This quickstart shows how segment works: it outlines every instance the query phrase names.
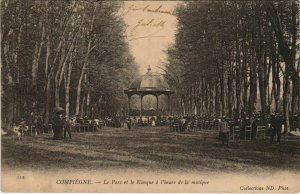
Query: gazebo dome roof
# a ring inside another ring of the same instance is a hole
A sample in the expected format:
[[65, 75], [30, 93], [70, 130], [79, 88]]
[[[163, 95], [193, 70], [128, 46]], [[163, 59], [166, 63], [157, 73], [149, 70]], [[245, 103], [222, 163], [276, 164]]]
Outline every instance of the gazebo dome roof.
[[145, 89], [145, 90], [150, 89], [154, 89], [167, 90], [169, 89], [169, 85], [168, 84], [165, 80], [161, 74], [159, 74], [151, 72], [151, 68], [149, 66], [148, 68], [148, 72], [134, 80], [130, 85], [128, 89], [142, 90]]
[[[162, 95], [167, 95], [169, 101], [168, 102], [170, 101], [170, 95], [174, 93], [174, 91], [170, 89], [168, 84], [165, 80], [160, 74], [152, 73], [151, 70], [150, 65], [148, 68], [148, 72], [134, 80], [127, 89], [124, 90], [124, 92], [128, 97], [128, 101], [129, 109], [128, 107], [129, 113], [129, 117], [130, 115], [131, 105], [130, 100], [133, 95], [139, 95], [140, 97], [141, 102], [140, 111], [140, 116], [142, 116], [143, 105], [142, 107], [142, 105], [143, 97], [147, 95], [152, 95], [156, 96], [157, 102], [157, 109], [156, 107], [157, 112], [157, 116], [159, 116], [159, 107], [158, 109], [159, 103], [159, 96]], [[168, 105], [168, 111], [169, 109], [169, 103]]]

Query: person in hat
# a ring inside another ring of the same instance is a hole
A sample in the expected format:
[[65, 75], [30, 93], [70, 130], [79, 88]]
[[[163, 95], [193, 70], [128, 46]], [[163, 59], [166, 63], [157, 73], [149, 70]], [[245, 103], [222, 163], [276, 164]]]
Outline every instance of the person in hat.
[[28, 135], [29, 130], [27, 125], [26, 127], [26, 120], [23, 118], [22, 118], [20, 123], [19, 126], [19, 131], [21, 134], [21, 136], [24, 136], [26, 133]]
[[67, 136], [67, 132], [68, 134], [70, 139], [72, 139], [71, 132], [72, 125], [70, 119], [66, 118], [66, 116], [64, 116], [64, 123], [65, 121], [64, 125], [63, 136], [65, 140]]
[[281, 133], [281, 129], [283, 122], [283, 120], [280, 115], [278, 111], [274, 111], [276, 112], [272, 115], [271, 120], [271, 130], [272, 128], [270, 139], [270, 143], [274, 143], [273, 142], [275, 135], [277, 135], [277, 142], [280, 143]]
[[226, 121], [226, 116], [224, 116], [220, 119], [222, 120], [218, 123], [219, 133], [219, 139], [220, 141], [221, 139], [223, 146], [225, 142], [226, 142], [228, 146], [229, 140], [229, 134], [230, 134], [228, 123]]
[[64, 109], [60, 107], [59, 107], [55, 109], [55, 115], [53, 119], [53, 132], [54, 134], [53, 139], [58, 140], [63, 139], [63, 130], [65, 123], [63, 117]]

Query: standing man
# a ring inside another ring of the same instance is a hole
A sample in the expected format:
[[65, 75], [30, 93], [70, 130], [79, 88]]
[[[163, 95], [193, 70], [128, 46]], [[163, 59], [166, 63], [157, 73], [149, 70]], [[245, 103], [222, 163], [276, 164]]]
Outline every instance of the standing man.
[[218, 124], [219, 132], [219, 139], [220, 141], [221, 139], [223, 146], [225, 142], [226, 142], [228, 146], [229, 140], [230, 130], [227, 122], [226, 121], [226, 117], [224, 116]]
[[72, 139], [71, 132], [72, 125], [71, 124], [70, 119], [67, 119], [65, 116], [64, 121], [65, 121], [64, 128], [64, 139], [66, 139], [66, 133], [68, 133], [70, 139]]
[[55, 108], [55, 115], [53, 119], [53, 132], [54, 134], [53, 139], [55, 140], [59, 140], [63, 139], [63, 130], [65, 123], [63, 119], [63, 115], [64, 109], [60, 107], [56, 107], [58, 108]]
[[275, 134], [277, 135], [277, 142], [280, 143], [281, 134], [281, 130], [283, 122], [281, 117], [277, 111], [276, 110], [275, 115], [272, 115], [271, 120], [271, 126], [272, 130], [270, 139], [270, 143], [274, 143], [273, 142]]
[[127, 127], [130, 131], [131, 129], [131, 118], [129, 116], [126, 122], [127, 126]]

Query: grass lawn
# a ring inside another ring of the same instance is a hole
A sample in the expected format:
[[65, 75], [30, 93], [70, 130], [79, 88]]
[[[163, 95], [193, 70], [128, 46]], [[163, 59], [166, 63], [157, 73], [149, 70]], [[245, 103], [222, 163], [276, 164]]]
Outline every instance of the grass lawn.
[[300, 138], [295, 136], [283, 136], [281, 144], [271, 144], [266, 140], [265, 142], [245, 141], [230, 142], [228, 146], [223, 146], [217, 138], [219, 133], [212, 131], [208, 131], [186, 132], [182, 133], [170, 132], [168, 128], [162, 127], [157, 127], [153, 128], [142, 128], [130, 130], [124, 129], [109, 128], [101, 129], [97, 132], [79, 133], [73, 133], [73, 139], [57, 140], [52, 140], [52, 134], [42, 134], [36, 137], [24, 137], [20, 140], [14, 140], [10, 137], [2, 136], [2, 169], [45, 170], [65, 169], [76, 170], [80, 169], [87, 170], [122, 169], [129, 169], [134, 168], [152, 171], [171, 171], [175, 170], [184, 171], [190, 170], [195, 171], [243, 173], [244, 172], [255, 174], [261, 172], [269, 172], [275, 170], [284, 170], [295, 172], [300, 170]]

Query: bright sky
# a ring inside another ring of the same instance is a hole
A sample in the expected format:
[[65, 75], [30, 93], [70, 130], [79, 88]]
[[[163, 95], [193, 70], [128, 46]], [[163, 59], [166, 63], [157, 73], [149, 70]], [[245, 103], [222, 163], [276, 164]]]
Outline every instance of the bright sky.
[[161, 71], [156, 67], [166, 61], [167, 57], [165, 53], [166, 50], [170, 44], [174, 43], [175, 37], [177, 19], [173, 14], [174, 9], [178, 3], [178, 1], [125, 1], [124, 8], [120, 11], [121, 15], [124, 19], [127, 26], [127, 35], [131, 51], [140, 70], [140, 74], [144, 74], [147, 70], [149, 64], [151, 67], [152, 71]]

